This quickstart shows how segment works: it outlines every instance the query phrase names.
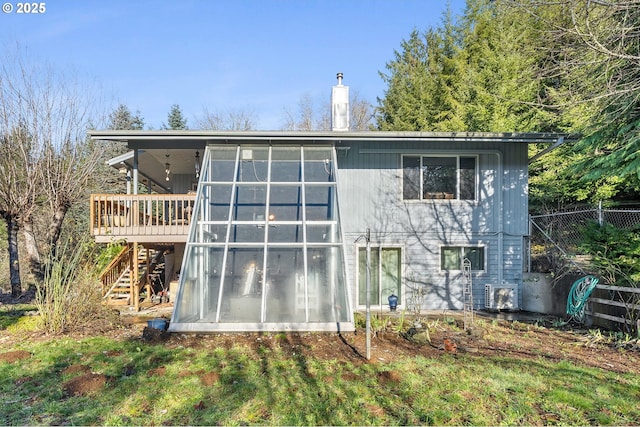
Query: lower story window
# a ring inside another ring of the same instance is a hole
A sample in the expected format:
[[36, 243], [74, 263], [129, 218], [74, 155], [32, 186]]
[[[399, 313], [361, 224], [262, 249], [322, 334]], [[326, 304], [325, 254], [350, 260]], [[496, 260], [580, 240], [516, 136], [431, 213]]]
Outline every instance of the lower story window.
[[442, 271], [462, 270], [462, 263], [465, 258], [471, 262], [471, 271], [485, 271], [485, 247], [453, 246], [445, 246], [441, 248], [440, 267]]
[[[388, 304], [388, 297], [393, 294], [401, 301], [402, 265], [401, 248], [377, 247], [371, 247], [370, 264], [370, 305], [384, 305]], [[366, 260], [366, 248], [360, 247], [358, 250], [358, 302], [360, 306], [366, 305], [366, 273], [367, 269]]]

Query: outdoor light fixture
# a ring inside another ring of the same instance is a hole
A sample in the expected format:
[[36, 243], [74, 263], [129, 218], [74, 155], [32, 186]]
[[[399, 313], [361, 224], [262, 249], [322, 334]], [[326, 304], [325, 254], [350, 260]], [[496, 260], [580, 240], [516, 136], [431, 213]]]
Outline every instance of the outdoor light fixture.
[[200, 160], [199, 151], [196, 151], [195, 158], [195, 176], [197, 180], [199, 178], [200, 170]]
[[170, 172], [170, 167], [169, 158], [169, 154], [166, 154], [166, 160], [167, 160], [165, 164], [165, 172], [166, 174], [165, 181], [170, 181], [170, 176], [169, 178]]

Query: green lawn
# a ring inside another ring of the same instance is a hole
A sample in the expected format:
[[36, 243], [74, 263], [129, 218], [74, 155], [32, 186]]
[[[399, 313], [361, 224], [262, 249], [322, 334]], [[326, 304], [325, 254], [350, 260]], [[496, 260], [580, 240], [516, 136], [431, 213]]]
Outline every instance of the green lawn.
[[[0, 352], [26, 350], [32, 356], [10, 363], [0, 361], [0, 425], [7, 425], [326, 425], [605, 425], [640, 424], [640, 377], [632, 374], [620, 374], [599, 369], [579, 367], [565, 361], [553, 362], [544, 359], [520, 360], [504, 357], [480, 357], [463, 353], [454, 355], [443, 353], [431, 358], [421, 356], [401, 358], [389, 363], [378, 360], [371, 363], [343, 358], [321, 359], [291, 351], [291, 347], [279, 346], [277, 337], [249, 346], [238, 344], [229, 347], [193, 348], [179, 345], [171, 349], [162, 344], [150, 344], [139, 339], [119, 340], [103, 337], [76, 339], [65, 337], [46, 340], [23, 340]], [[69, 381], [84, 375], [102, 382], [93, 394], [69, 395]], [[0, 339], [12, 331], [0, 331]]]

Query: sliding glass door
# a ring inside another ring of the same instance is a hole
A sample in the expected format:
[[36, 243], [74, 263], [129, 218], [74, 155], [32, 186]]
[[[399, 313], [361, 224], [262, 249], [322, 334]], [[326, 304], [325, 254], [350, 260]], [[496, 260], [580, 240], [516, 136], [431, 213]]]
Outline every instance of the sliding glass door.
[[[388, 305], [388, 297], [392, 294], [397, 295], [401, 304], [402, 264], [402, 253], [401, 248], [395, 247], [371, 247], [370, 264], [371, 277], [370, 290], [370, 304], [373, 306]], [[366, 247], [358, 247], [358, 303], [361, 307], [366, 305]]]

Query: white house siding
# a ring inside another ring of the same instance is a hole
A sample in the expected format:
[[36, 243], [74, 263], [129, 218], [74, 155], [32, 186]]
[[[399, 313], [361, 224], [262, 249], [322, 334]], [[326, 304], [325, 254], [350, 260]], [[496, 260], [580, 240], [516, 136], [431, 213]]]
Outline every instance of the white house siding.
[[[522, 267], [523, 235], [527, 234], [527, 144], [509, 143], [485, 143], [407, 142], [390, 144], [352, 143], [349, 150], [340, 150], [338, 157], [338, 180], [341, 221], [347, 244], [347, 262], [353, 288], [352, 292], [354, 304], [358, 301], [357, 246], [364, 244], [362, 240], [354, 242], [370, 228], [372, 245], [402, 247], [404, 282], [402, 304], [406, 303], [409, 290], [407, 277], [412, 277], [426, 288], [427, 294], [422, 305], [424, 309], [462, 309], [462, 281], [460, 272], [440, 271], [440, 249], [441, 245], [456, 246], [484, 246], [486, 271], [473, 273], [475, 307], [484, 307], [484, 284], [521, 283]], [[401, 154], [432, 154], [479, 155], [477, 164], [479, 185], [476, 201], [443, 200], [423, 201], [402, 201]], [[502, 187], [498, 194], [495, 189], [496, 184]]]

